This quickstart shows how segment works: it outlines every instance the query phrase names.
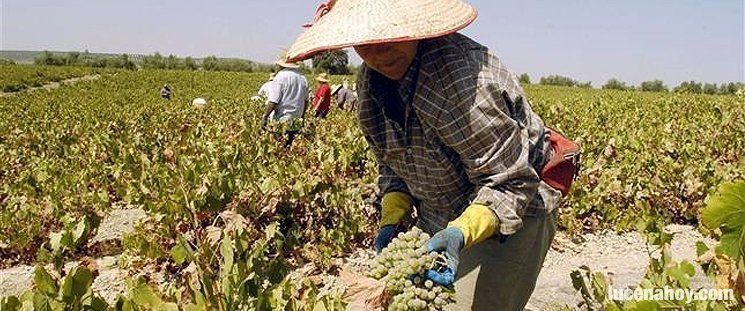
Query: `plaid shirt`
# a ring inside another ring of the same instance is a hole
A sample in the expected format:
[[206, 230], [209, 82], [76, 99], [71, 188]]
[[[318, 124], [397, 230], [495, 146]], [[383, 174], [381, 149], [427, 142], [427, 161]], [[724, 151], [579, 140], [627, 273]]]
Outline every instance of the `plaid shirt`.
[[489, 53], [487, 48], [460, 34], [455, 34], [444, 37], [420, 41], [417, 55], [401, 82], [390, 80], [363, 65], [358, 79], [360, 127], [377, 159], [380, 176], [378, 182], [381, 193], [396, 191], [408, 193], [415, 199], [420, 227], [430, 233], [443, 229], [448, 222], [458, 217], [470, 203], [481, 203], [494, 211], [500, 222], [499, 233], [510, 236], [522, 227], [522, 217], [548, 213], [555, 208], [561, 194], [541, 181], [538, 173], [550, 156], [548, 136], [541, 119], [533, 112], [515, 75], [506, 69], [497, 57]]

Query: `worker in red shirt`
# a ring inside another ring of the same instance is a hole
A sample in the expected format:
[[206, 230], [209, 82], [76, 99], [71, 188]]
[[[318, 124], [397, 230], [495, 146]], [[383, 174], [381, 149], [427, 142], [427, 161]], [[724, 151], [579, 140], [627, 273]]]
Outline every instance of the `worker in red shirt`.
[[321, 73], [316, 79], [320, 84], [318, 88], [315, 93], [315, 96], [313, 102], [313, 108], [315, 111], [315, 118], [325, 118], [329, 111], [331, 100], [331, 91], [328, 82], [329, 82], [328, 77], [326, 73]]

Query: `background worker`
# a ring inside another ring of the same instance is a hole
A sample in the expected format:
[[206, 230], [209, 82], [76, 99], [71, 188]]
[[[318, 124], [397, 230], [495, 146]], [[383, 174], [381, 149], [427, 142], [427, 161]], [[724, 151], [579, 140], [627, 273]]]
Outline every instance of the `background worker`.
[[325, 72], [316, 77], [316, 81], [320, 83], [315, 93], [313, 104], [313, 108], [315, 112], [315, 118], [325, 118], [330, 110], [331, 98], [331, 90], [328, 84], [329, 81], [328, 76]]
[[290, 59], [305, 59], [320, 51], [352, 46], [364, 61], [357, 79], [360, 127], [378, 162], [379, 186], [382, 196], [380, 230], [375, 243], [379, 251], [403, 228], [402, 222], [416, 205], [418, 218], [417, 226], [434, 235], [428, 243], [428, 250], [446, 255], [448, 267], [442, 271], [428, 270], [426, 277], [442, 285], [455, 285], [457, 310], [522, 310], [529, 299], [556, 229], [556, 206], [562, 194], [541, 180], [539, 173], [552, 154], [547, 132], [540, 117], [533, 112], [517, 79], [488, 48], [456, 32], [474, 22], [477, 13], [471, 6], [460, 0], [347, 0], [329, 2], [325, 11], [296, 41], [288, 52]]
[[354, 111], [356, 104], [357, 99], [349, 88], [348, 81], [345, 80], [339, 87], [335, 94], [337, 103], [340, 109], [344, 109], [346, 108], [352, 111]]
[[286, 136], [285, 147], [289, 148], [294, 140], [301, 126], [299, 121], [303, 116], [307, 100], [308, 88], [307, 80], [299, 70], [299, 64], [295, 62], [288, 62], [283, 54], [275, 64], [282, 68], [275, 76], [267, 91], [267, 100], [266, 109], [261, 122], [262, 130], [265, 129], [270, 115], [274, 111], [273, 120], [285, 123], [288, 127], [285, 132]]
[[172, 95], [172, 92], [168, 84], [164, 84], [160, 91], [161, 98], [165, 99], [166, 100], [170, 100]]

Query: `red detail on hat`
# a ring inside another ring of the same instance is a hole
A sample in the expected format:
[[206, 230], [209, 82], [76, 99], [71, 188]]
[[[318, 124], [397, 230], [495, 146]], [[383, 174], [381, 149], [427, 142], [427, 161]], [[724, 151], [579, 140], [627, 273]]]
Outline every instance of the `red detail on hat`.
[[326, 3], [322, 3], [317, 9], [312, 23], [308, 23], [303, 25], [304, 28], [308, 28], [312, 26], [313, 26], [313, 24], [317, 22], [325, 15], [331, 10], [336, 0], [330, 0]]

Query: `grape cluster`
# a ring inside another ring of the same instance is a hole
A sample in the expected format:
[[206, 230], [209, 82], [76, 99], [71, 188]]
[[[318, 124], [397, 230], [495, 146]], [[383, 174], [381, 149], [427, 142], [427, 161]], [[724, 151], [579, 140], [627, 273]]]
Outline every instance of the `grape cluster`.
[[385, 282], [387, 290], [394, 296], [387, 310], [426, 310], [430, 311], [441, 310], [447, 305], [454, 302], [454, 293], [452, 289], [440, 286], [424, 278], [424, 273], [429, 269], [436, 269], [446, 266], [439, 254], [427, 252], [426, 244], [430, 237], [427, 233], [423, 232], [415, 227], [406, 233], [399, 233], [377, 257], [368, 276]]

